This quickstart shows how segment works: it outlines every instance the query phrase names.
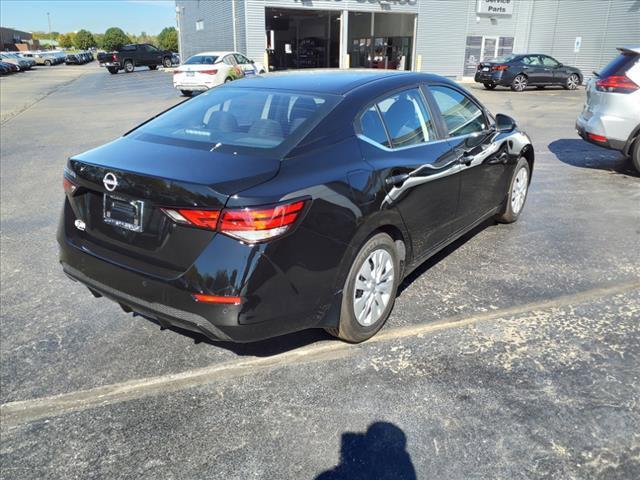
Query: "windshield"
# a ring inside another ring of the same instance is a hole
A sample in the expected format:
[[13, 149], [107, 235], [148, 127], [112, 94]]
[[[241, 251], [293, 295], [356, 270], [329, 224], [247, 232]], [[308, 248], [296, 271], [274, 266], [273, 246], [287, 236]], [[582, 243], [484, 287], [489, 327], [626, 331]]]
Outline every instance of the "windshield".
[[222, 87], [211, 90], [183, 103], [137, 129], [135, 133], [149, 136], [140, 139], [154, 141], [166, 141], [170, 139], [172, 144], [230, 152], [259, 153], [272, 153], [280, 147], [286, 148], [300, 139], [314, 127], [338, 101], [338, 96], [311, 94], [274, 90], [240, 89], [229, 87]]
[[213, 64], [217, 61], [218, 57], [217, 56], [209, 55], [195, 55], [191, 57], [184, 63], [187, 64]]

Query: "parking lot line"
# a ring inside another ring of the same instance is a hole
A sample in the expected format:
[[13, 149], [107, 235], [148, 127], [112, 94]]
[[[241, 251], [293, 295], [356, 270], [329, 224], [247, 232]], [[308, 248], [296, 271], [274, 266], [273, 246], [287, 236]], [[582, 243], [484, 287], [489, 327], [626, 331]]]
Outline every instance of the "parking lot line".
[[[265, 369], [301, 362], [332, 360], [356, 354], [362, 347], [335, 341], [307, 346], [269, 357], [241, 359], [179, 373], [138, 379], [53, 396], [6, 403], [0, 406], [0, 422], [3, 430], [43, 418], [59, 416], [65, 414], [141, 398], [151, 395], [176, 391], [207, 384], [220, 380], [249, 375]], [[432, 323], [385, 330], [364, 344], [396, 340], [430, 333], [445, 329], [459, 328], [481, 322], [580, 303], [610, 295], [622, 294], [629, 291], [640, 289], [640, 282], [635, 281], [559, 296], [546, 300], [464, 317], [453, 317]]]

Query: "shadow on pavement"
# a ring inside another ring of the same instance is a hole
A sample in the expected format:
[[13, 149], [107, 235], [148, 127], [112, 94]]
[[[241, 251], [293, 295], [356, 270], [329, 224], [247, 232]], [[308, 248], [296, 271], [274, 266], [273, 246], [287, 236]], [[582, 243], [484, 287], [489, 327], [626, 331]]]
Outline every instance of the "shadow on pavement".
[[550, 143], [548, 146], [549, 150], [561, 161], [566, 164], [576, 167], [602, 170], [634, 176], [638, 175], [631, 164], [620, 152], [599, 147], [591, 144], [581, 139], [560, 139]]
[[365, 433], [349, 432], [343, 433], [341, 440], [340, 463], [332, 469], [321, 473], [315, 480], [374, 480], [379, 479], [392, 480], [416, 480], [416, 473], [409, 454], [406, 449], [407, 440], [403, 430], [391, 423], [385, 422], [375, 422], [369, 426]]

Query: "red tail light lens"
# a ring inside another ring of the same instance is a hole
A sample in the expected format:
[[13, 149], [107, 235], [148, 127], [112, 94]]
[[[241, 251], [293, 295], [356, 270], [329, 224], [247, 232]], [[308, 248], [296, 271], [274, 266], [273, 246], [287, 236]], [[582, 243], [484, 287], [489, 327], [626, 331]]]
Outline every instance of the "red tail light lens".
[[193, 294], [192, 296], [197, 302], [218, 304], [237, 305], [241, 304], [241, 298], [237, 296], [221, 296], [201, 294]]
[[603, 136], [591, 133], [587, 133], [588, 138], [591, 140], [598, 142], [605, 143], [607, 142], [607, 138]]
[[218, 73], [218, 71], [217, 69], [213, 69], [211, 70], [204, 70], [197, 72], [200, 73], [205, 74], [214, 75]]
[[63, 187], [65, 194], [69, 195], [73, 195], [79, 187], [65, 176], [63, 176]]
[[112, 60], [115, 61], [119, 60], [118, 59], [117, 54], [113, 54], [112, 56]]
[[629, 78], [624, 75], [614, 75], [596, 81], [596, 90], [605, 92], [618, 93], [632, 93], [640, 88], [638, 85]]
[[502, 71], [507, 69], [510, 67], [507, 65], [495, 65], [491, 67], [492, 72], [493, 71]]
[[275, 238], [287, 232], [299, 218], [305, 206], [305, 201], [297, 201], [292, 203], [266, 207], [235, 209], [226, 209], [221, 212], [214, 210], [184, 209], [162, 209], [165, 214], [178, 223], [219, 231], [224, 234], [248, 243], [255, 243]]

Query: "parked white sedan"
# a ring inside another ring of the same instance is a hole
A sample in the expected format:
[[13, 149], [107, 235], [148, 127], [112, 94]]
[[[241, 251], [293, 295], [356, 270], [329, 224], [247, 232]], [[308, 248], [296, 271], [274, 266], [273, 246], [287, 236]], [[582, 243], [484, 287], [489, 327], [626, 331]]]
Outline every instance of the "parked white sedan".
[[175, 88], [181, 91], [182, 95], [189, 96], [194, 92], [204, 91], [227, 82], [246, 76], [265, 73], [265, 67], [261, 64], [249, 59], [241, 53], [224, 51], [213, 51], [199, 53], [190, 57], [181, 65], [174, 70], [173, 83]]

